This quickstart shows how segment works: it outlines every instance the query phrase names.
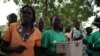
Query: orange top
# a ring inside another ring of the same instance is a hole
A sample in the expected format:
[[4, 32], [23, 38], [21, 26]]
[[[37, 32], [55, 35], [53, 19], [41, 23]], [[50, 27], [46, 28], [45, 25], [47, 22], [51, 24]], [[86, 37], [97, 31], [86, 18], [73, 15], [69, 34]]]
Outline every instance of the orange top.
[[2, 39], [6, 41], [10, 42], [10, 47], [14, 47], [13, 48], [20, 46], [18, 45], [24, 45], [26, 48], [22, 54], [19, 54], [15, 52], [8, 54], [8, 56], [35, 56], [34, 51], [34, 46], [36, 45], [37, 46], [41, 46], [41, 33], [40, 32], [36, 27], [35, 30], [29, 37], [26, 41], [23, 40], [17, 30], [19, 27], [19, 25], [15, 23], [12, 23], [9, 27], [8, 29], [3, 36], [3, 38]]

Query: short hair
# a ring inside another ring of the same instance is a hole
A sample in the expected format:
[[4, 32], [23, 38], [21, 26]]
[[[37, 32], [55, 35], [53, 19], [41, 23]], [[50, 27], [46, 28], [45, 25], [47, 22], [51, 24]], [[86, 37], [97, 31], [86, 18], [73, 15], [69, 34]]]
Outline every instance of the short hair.
[[52, 25], [55, 18], [61, 19], [60, 18], [59, 16], [52, 16], [50, 19], [50, 24]]
[[24, 5], [20, 10], [21, 14], [23, 12], [24, 8], [30, 8], [32, 10], [33, 16], [33, 22], [35, 22], [36, 18], [35, 20], [36, 15], [35, 17], [35, 11], [33, 7], [28, 5]]
[[86, 30], [86, 32], [91, 33], [93, 29], [91, 28], [93, 27], [87, 27]]
[[71, 30], [70, 26], [68, 29], [68, 26], [65, 30], [65, 32], [70, 32]]
[[8, 22], [11, 18], [13, 20], [17, 20], [17, 15], [14, 13], [12, 13], [8, 15], [7, 18]]
[[88, 27], [87, 26], [86, 31], [88, 30], [92, 30], [92, 27]]
[[76, 24], [80, 24], [80, 21], [76, 20], [75, 23]]
[[35, 26], [37, 26], [38, 27], [40, 22], [42, 22], [40, 21], [44, 22], [44, 18], [41, 17], [37, 19], [36, 22]]

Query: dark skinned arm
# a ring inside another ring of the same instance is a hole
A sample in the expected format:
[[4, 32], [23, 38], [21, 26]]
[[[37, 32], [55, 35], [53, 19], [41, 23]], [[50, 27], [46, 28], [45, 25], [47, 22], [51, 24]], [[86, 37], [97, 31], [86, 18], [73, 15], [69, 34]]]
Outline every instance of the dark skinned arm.
[[15, 50], [13, 48], [9, 47], [7, 46], [9, 46], [9, 42], [2, 40], [1, 49], [3, 52], [7, 53], [11, 53]]
[[15, 48], [9, 47], [9, 42], [3, 40], [1, 46], [1, 50], [6, 53], [13, 53], [11, 52], [22, 53], [26, 48], [25, 47], [20, 45], [19, 47]]

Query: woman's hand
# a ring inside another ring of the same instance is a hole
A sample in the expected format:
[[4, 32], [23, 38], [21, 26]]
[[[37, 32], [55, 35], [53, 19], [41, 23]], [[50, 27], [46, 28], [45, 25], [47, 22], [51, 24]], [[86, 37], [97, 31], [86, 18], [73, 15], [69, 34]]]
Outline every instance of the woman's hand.
[[15, 49], [15, 52], [20, 54], [27, 48], [25, 46], [21, 45]]

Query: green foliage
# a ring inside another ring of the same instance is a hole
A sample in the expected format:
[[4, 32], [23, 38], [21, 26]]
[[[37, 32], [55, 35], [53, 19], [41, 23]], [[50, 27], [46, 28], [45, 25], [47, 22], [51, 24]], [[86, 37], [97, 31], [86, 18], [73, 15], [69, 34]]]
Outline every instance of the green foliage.
[[15, 4], [19, 4], [19, 0], [14, 0]]
[[[57, 3], [59, 4], [57, 5], [54, 4], [55, 0], [22, 0], [22, 4], [26, 4], [33, 5], [36, 11], [37, 18], [40, 14], [41, 12], [43, 16], [44, 17], [46, 26], [49, 27], [49, 18], [54, 15], [59, 15], [61, 17], [63, 25], [66, 27], [70, 27], [74, 25], [73, 24], [75, 21], [76, 20], [78, 19], [82, 21], [88, 20], [86, 19], [92, 15], [92, 7], [91, 9], [90, 4], [88, 4], [86, 0], [57, 0], [56, 4]], [[18, 6], [20, 4], [21, 6], [21, 0], [14, 0], [14, 1]]]

